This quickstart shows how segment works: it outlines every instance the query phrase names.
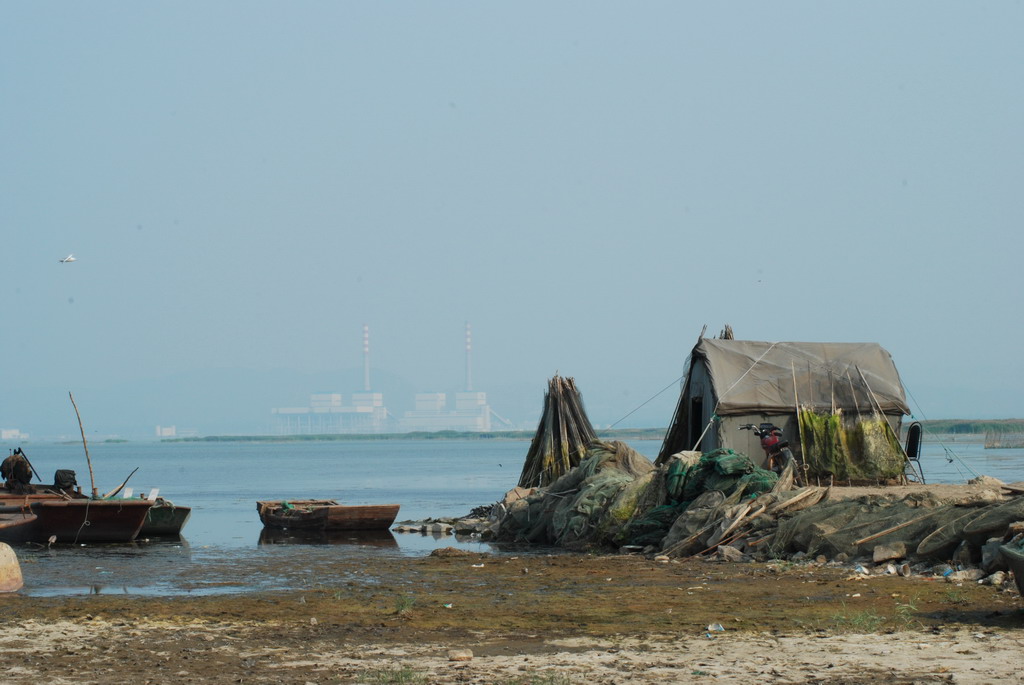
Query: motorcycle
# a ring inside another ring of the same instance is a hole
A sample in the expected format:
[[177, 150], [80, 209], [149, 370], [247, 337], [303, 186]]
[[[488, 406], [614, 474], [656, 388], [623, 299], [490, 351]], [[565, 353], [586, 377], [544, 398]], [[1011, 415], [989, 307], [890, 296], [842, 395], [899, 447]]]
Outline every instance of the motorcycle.
[[760, 437], [760, 444], [768, 459], [768, 468], [778, 474], [789, 464], [793, 463], [796, 467], [795, 458], [789, 447], [788, 441], [782, 440], [782, 430], [770, 422], [758, 424], [747, 424], [740, 426], [739, 430], [751, 430], [755, 436]]

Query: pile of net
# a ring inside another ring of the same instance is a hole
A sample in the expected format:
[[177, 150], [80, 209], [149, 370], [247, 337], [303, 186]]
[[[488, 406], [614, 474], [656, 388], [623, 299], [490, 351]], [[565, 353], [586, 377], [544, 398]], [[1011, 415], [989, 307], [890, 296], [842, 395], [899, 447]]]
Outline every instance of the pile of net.
[[810, 486], [791, 490], [791, 472], [785, 472], [771, 490], [750, 497], [740, 486], [730, 495], [709, 489], [683, 509], [659, 544], [660, 553], [676, 558], [714, 552], [727, 545], [738, 554], [761, 559], [790, 558], [801, 555], [879, 560], [898, 559], [926, 561], [951, 561], [973, 564], [981, 561], [984, 548], [1024, 530], [1024, 496], [1005, 500], [996, 493], [986, 493], [954, 503], [939, 500], [926, 492], [901, 495], [877, 494], [846, 498], [842, 488]]
[[500, 540], [511, 540], [578, 548], [619, 544], [623, 530], [635, 512], [660, 504], [663, 499], [661, 486], [651, 487], [659, 473], [650, 461], [623, 443], [594, 441], [580, 464], [550, 484], [513, 503], [503, 515], [496, 536]]
[[629, 544], [642, 546], [661, 545], [676, 520], [694, 504], [705, 493], [718, 493], [700, 501], [702, 505], [714, 500], [726, 498], [737, 493], [737, 499], [770, 491], [777, 483], [778, 477], [775, 473], [755, 466], [747, 456], [729, 449], [721, 449], [708, 453], [684, 452], [674, 455], [660, 467], [665, 472], [665, 503], [644, 512], [639, 512], [629, 524], [626, 534]]
[[540, 421], [526, 458], [519, 482], [519, 487], [543, 487], [549, 485], [573, 468], [579, 465], [591, 443], [597, 439], [593, 428], [586, 414], [581, 396], [572, 378], [563, 378], [557, 375], [550, 380]]
[[776, 474], [757, 467], [744, 455], [728, 450], [720, 450], [707, 454], [683, 453], [658, 467], [623, 443], [593, 441], [580, 464], [550, 484], [509, 505], [502, 513], [495, 535], [497, 539], [555, 545], [573, 549], [608, 547], [660, 545], [678, 518], [704, 493], [712, 492], [722, 496], [750, 497], [773, 488], [778, 480]]
[[545, 488], [517, 489], [517, 499], [502, 507], [491, 530], [494, 539], [552, 545], [574, 550], [632, 547], [677, 558], [728, 550], [760, 559], [787, 558], [802, 554], [835, 558], [842, 554], [851, 559], [877, 556], [882, 546], [897, 558], [944, 561], [956, 558], [967, 562], [979, 558], [985, 545], [1024, 530], [1024, 496], [1007, 499], [997, 492], [953, 502], [939, 500], [926, 492], [906, 495], [877, 494], [848, 497], [844, 488], [812, 486], [793, 489], [793, 464], [779, 475], [756, 467], [746, 456], [726, 449], [708, 453], [682, 452], [658, 467], [623, 443], [593, 441], [579, 464]]

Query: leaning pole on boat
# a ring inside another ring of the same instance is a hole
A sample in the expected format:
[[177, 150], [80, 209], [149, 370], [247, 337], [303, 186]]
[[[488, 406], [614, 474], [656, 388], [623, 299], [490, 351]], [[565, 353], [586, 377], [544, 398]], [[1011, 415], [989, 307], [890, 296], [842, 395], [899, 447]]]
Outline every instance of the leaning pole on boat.
[[93, 499], [98, 497], [98, 492], [95, 484], [92, 465], [88, 450], [86, 438], [80, 414], [74, 399], [73, 395], [69, 390], [69, 395], [77, 417], [89, 471], [92, 495]]

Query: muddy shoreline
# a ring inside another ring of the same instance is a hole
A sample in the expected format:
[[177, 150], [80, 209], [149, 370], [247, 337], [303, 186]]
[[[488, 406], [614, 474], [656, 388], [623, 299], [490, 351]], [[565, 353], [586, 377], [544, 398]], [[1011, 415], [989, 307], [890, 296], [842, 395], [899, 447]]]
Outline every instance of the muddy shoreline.
[[[1016, 590], [923, 576], [863, 575], [839, 565], [660, 560], [624, 555], [503, 556], [459, 551], [419, 558], [380, 558], [371, 563], [342, 559], [321, 562], [309, 571], [319, 582], [305, 590], [166, 597], [106, 594], [65, 597], [36, 597], [14, 594], [0, 597], [0, 642], [7, 657], [0, 673], [8, 683], [212, 682], [217, 683], [341, 683], [356, 682], [503, 683], [652, 683], [728, 679], [762, 682], [868, 682], [884, 676], [890, 682], [989, 682], [1015, 678], [1024, 636], [1024, 606]], [[254, 563], [251, 575], [269, 571]]]

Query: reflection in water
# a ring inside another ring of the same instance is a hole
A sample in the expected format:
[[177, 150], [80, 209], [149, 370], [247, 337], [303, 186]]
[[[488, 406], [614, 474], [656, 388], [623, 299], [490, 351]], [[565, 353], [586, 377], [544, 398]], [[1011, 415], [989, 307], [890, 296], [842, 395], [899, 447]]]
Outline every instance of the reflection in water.
[[367, 546], [385, 548], [398, 548], [398, 543], [390, 530], [361, 530], [342, 531], [302, 530], [263, 528], [260, 534], [258, 544], [263, 545], [292, 544], [308, 545], [337, 544]]

